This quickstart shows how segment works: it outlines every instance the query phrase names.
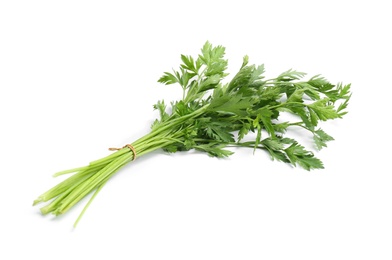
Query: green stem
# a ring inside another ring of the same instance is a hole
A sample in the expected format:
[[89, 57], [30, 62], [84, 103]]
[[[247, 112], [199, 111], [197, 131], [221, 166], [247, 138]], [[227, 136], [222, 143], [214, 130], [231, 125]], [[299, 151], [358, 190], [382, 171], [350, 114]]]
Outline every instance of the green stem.
[[62, 214], [66, 212], [74, 205], [95, 188], [98, 183], [99, 183], [108, 176], [110, 176], [121, 166], [125, 164], [129, 159], [129, 155], [124, 155], [116, 159], [94, 175], [85, 182], [78, 186], [70, 195], [66, 197], [62, 204], [55, 213], [58, 214]]
[[[99, 192], [111, 177], [121, 168], [129, 162], [133, 160], [134, 155], [130, 148], [123, 148], [103, 158], [93, 161], [87, 166], [72, 169], [59, 172], [54, 175], [56, 176], [68, 173], [76, 172], [75, 174], [57, 185], [42, 195], [34, 202], [35, 204], [55, 198], [51, 203], [40, 209], [44, 215], [50, 212], [56, 215], [62, 214], [66, 212], [88, 194], [96, 190], [88, 202], [75, 222], [75, 227], [87, 209]], [[135, 141], [132, 145], [136, 152], [137, 157], [147, 154], [158, 149], [163, 148], [174, 143], [181, 143], [184, 132], [180, 126], [188, 120], [196, 118], [205, 112], [208, 106], [207, 105], [187, 115], [179, 117], [175, 117], [163, 123], [157, 128], [153, 130], [148, 134]]]
[[53, 175], [53, 177], [55, 177], [66, 174], [71, 173], [78, 172], [87, 168], [87, 166], [83, 166], [85, 167], [82, 167], [71, 169], [58, 172]]
[[93, 195], [85, 206], [82, 211], [79, 215], [73, 226], [75, 227], [73, 228], [75, 228], [87, 209], [90, 205], [99, 192], [103, 187], [106, 184], [107, 180], [106, 181], [102, 183], [94, 193]]
[[192, 118], [196, 118], [197, 117], [205, 112], [209, 105], [205, 105], [197, 110], [185, 116], [182, 116], [178, 118], [164, 122], [161, 126], [156, 129], [152, 131], [148, 134], [142, 137], [134, 142], [134, 145], [137, 145], [142, 142], [146, 140], [156, 136], [161, 133], [169, 129], [173, 129], [176, 126], [180, 125], [187, 120]]

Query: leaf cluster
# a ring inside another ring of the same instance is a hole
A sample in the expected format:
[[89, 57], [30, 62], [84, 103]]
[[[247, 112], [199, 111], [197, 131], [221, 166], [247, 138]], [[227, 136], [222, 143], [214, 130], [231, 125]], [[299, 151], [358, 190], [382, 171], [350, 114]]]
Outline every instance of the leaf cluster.
[[[287, 130], [292, 127], [300, 127], [306, 130], [313, 136], [315, 148], [319, 150], [327, 146], [327, 142], [332, 141], [332, 137], [319, 127], [319, 122], [340, 118], [347, 113], [346, 109], [351, 96], [350, 85], [333, 84], [318, 74], [305, 81], [305, 73], [293, 70], [286, 71], [272, 79], [265, 79], [264, 74], [265, 70], [264, 65], [249, 65], [249, 59], [246, 55], [238, 72], [230, 81], [224, 83], [228, 62], [224, 57], [226, 49], [222, 46], [213, 46], [208, 42], [201, 48], [201, 54], [196, 58], [189, 56], [181, 55], [182, 63], [178, 69], [171, 72], [166, 72], [158, 81], [167, 85], [178, 84], [183, 88], [183, 96], [181, 100], [172, 103], [168, 110], [163, 100], [153, 106], [160, 112], [160, 118], [155, 121], [152, 127], [153, 132], [163, 128], [168, 129], [166, 136], [175, 135], [173, 142], [162, 148], [169, 152], [183, 151], [194, 149], [205, 152], [214, 157], [227, 157], [233, 153], [225, 147], [250, 147], [267, 151], [273, 159], [294, 165], [298, 165], [307, 170], [323, 168], [322, 162], [296, 140], [286, 137]], [[295, 121], [281, 121], [280, 116], [285, 112], [294, 115]], [[244, 142], [245, 137], [253, 140]]]

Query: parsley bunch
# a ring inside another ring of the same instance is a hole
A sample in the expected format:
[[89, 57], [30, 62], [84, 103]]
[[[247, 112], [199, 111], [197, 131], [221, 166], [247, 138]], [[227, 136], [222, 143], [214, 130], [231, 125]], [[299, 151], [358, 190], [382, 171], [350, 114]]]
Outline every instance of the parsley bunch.
[[[346, 112], [350, 96], [350, 85], [332, 84], [320, 75], [304, 80], [305, 73], [289, 70], [272, 79], [264, 79], [264, 66], [248, 65], [248, 56], [244, 57], [243, 62], [238, 72], [228, 83], [224, 83], [228, 63], [224, 56], [226, 49], [222, 46], [213, 46], [207, 41], [201, 50], [201, 54], [197, 58], [181, 55], [182, 64], [178, 70], [165, 73], [158, 81], [166, 85], [179, 84], [183, 91], [182, 99], [171, 103], [169, 108], [163, 100], [153, 106], [160, 114], [160, 118], [155, 120], [151, 127], [151, 132], [132, 143], [104, 158], [92, 162], [86, 166], [57, 173], [56, 176], [68, 173], [75, 174], [38, 197], [34, 204], [51, 200], [49, 204], [40, 209], [43, 214], [51, 213], [58, 215], [65, 213], [74, 205], [91, 192], [95, 192], [75, 223], [76, 224], [97, 194], [109, 179], [122, 167], [134, 159], [157, 149], [162, 149], [170, 153], [195, 149], [206, 153], [211, 156], [221, 158], [230, 156], [233, 152], [226, 147], [245, 147], [264, 150], [269, 153], [272, 159], [290, 164], [294, 166], [298, 165], [307, 170], [324, 168], [322, 162], [295, 140], [284, 135], [290, 127], [300, 127], [308, 131], [313, 137], [316, 149], [325, 148], [327, 142], [334, 139], [318, 126], [319, 122], [342, 117]], [[295, 121], [283, 121], [279, 119], [284, 112], [294, 115]]]

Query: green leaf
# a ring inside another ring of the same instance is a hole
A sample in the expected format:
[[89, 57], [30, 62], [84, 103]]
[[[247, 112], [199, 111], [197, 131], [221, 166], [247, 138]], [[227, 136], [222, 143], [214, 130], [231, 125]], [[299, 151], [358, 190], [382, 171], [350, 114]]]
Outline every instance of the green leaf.
[[223, 46], [219, 46], [213, 47], [212, 46], [209, 42], [206, 42], [202, 49], [202, 54], [198, 56], [201, 63], [206, 65], [207, 67], [206, 72], [205, 70], [205, 75], [208, 76], [216, 74], [221, 74], [219, 75], [224, 76], [224, 72], [227, 67], [227, 60], [223, 59], [225, 53], [225, 49]]
[[281, 161], [286, 163], [290, 163], [290, 161], [282, 150], [284, 149], [284, 144], [282, 141], [282, 139], [274, 138], [275, 139], [270, 138], [266, 138], [261, 142], [264, 148], [268, 151], [270, 155], [272, 160], [276, 160]]
[[317, 116], [320, 120], [325, 121], [329, 119], [333, 119], [341, 117], [340, 116], [338, 112], [337, 112], [332, 104], [329, 104], [329, 99], [325, 98], [308, 105], [308, 109], [309, 108], [314, 111]]
[[213, 157], [224, 158], [229, 156], [233, 154], [233, 152], [222, 148], [226, 148], [224, 144], [203, 144], [195, 147], [196, 150], [207, 152], [209, 156]]
[[208, 136], [215, 140], [216, 140], [228, 143], [230, 142], [234, 142], [234, 137], [232, 133], [230, 133], [228, 129], [228, 125], [222, 122], [218, 122], [214, 121], [216, 122], [210, 122], [206, 123], [206, 132]]
[[311, 121], [309, 114], [305, 108], [305, 105], [300, 104], [296, 104], [286, 103], [284, 107], [279, 108], [279, 111], [284, 111], [289, 112], [295, 115], [299, 116], [307, 128], [308, 127], [311, 131], [314, 127], [314, 126]]
[[258, 110], [258, 113], [257, 118], [261, 118], [260, 119], [264, 127], [269, 134], [273, 137], [275, 136], [275, 133], [274, 128], [271, 121], [271, 117], [273, 114], [273, 112], [267, 107], [262, 107], [262, 108]]
[[279, 75], [276, 79], [277, 81], [281, 81], [286, 82], [296, 80], [303, 78], [306, 74], [306, 73], [301, 72], [290, 69], [291, 70], [286, 71]]
[[314, 127], [318, 125], [318, 123], [319, 119], [317, 115], [314, 111], [310, 109], [311, 110], [307, 110], [309, 111], [310, 121], [311, 123]]
[[160, 101], [159, 101], [153, 106], [154, 108], [154, 110], [158, 110], [160, 114], [161, 121], [164, 121], [168, 119], [169, 118], [169, 114], [166, 111], [166, 106], [164, 102], [164, 100]]
[[351, 96], [350, 90], [351, 86], [351, 84], [348, 84], [344, 86], [340, 83], [341, 84], [338, 84], [339, 95], [339, 99], [349, 99]]
[[326, 133], [321, 129], [317, 129], [319, 130], [314, 131], [314, 136], [313, 136], [317, 149], [320, 150], [324, 147], [327, 147], [326, 142], [334, 140], [334, 138]]
[[246, 66], [242, 68], [241, 69], [234, 77], [230, 82], [227, 89], [228, 92], [236, 91], [239, 88], [249, 85], [250, 80], [252, 75], [253, 69], [254, 71], [254, 66]]
[[320, 159], [316, 158], [312, 153], [312, 155], [308, 155], [299, 157], [297, 158], [297, 162], [300, 166], [306, 170], [319, 169], [324, 169], [323, 163], [322, 163]]
[[168, 72], [164, 72], [164, 75], [157, 81], [166, 85], [177, 83], [179, 82], [177, 78], [172, 74]]
[[337, 109], [337, 111], [339, 114], [339, 116], [342, 116], [348, 113], [345, 111], [348, 105], [349, 99], [350, 101], [351, 95], [350, 90], [351, 84], [349, 84], [342, 87], [341, 88], [339, 94], [339, 99], [343, 99], [344, 101], [345, 102], [341, 103]]
[[208, 64], [210, 60], [210, 55], [212, 48], [212, 44], [207, 41], [203, 46], [201, 50], [202, 54], [202, 55], [199, 56], [203, 62], [204, 64]]
[[275, 160], [287, 163], [290, 163], [290, 161], [287, 157], [286, 154], [281, 151], [275, 151], [268, 148], [266, 148], [270, 155], [272, 160]]
[[178, 116], [185, 116], [191, 113], [192, 111], [188, 105], [188, 104], [182, 101], [179, 101], [178, 103], [177, 101], [173, 107], [173, 108], [175, 112]]
[[157, 128], [160, 123], [161, 122], [157, 119], [155, 119], [151, 125], [150, 128], [153, 130]]
[[182, 68], [181, 69], [181, 75], [178, 77], [180, 77], [179, 81], [180, 85], [184, 88], [189, 87], [188, 84], [189, 80], [190, 80], [196, 76], [197, 74], [194, 73], [190, 73]]
[[310, 85], [323, 92], [330, 90], [335, 86], [333, 85], [323, 77], [320, 75], [315, 75], [308, 81], [306, 82]]
[[319, 100], [320, 98], [320, 93], [316, 88], [309, 84], [305, 82], [301, 82], [293, 84], [298, 88], [302, 89], [307, 96], [313, 100]]
[[195, 63], [192, 57], [190, 56], [181, 55], [181, 60], [182, 60], [184, 64], [180, 66], [183, 68], [193, 72], [196, 74], [197, 74], [198, 70], [195, 65]]
[[341, 104], [339, 106], [337, 109], [337, 111], [340, 117], [341, 117], [346, 114], [347, 114], [347, 112], [342, 110], [345, 110], [347, 108], [349, 100], [349, 98], [347, 99]]
[[226, 70], [227, 66], [227, 61], [223, 60], [220, 61], [211, 63], [212, 64], [209, 64], [205, 73], [206, 76], [209, 76], [217, 74], [221, 75], [221, 77], [223, 77], [227, 75], [223, 72]]
[[246, 109], [250, 107], [251, 107], [252, 103], [251, 98], [246, 98], [242, 97], [242, 95], [231, 96], [227, 95], [223, 95], [223, 96], [212, 99], [212, 100], [208, 109], [209, 111], [233, 113], [239, 115], [245, 115], [247, 114]]
[[169, 145], [164, 147], [163, 150], [166, 152], [170, 153], [174, 153], [178, 151], [179, 150], [177, 145], [172, 144], [174, 145]]
[[275, 151], [279, 151], [284, 149], [284, 143], [280, 140], [282, 139], [277, 138], [273, 138], [269, 137], [262, 140], [262, 145], [269, 148], [270, 149]]
[[243, 62], [241, 66], [240, 70], [245, 67], [248, 63], [249, 61], [249, 59], [248, 55], [245, 55], [243, 58]]
[[255, 93], [254, 89], [259, 87], [264, 83], [259, 80], [265, 78], [261, 75], [264, 73], [264, 65], [261, 65], [256, 68], [254, 64], [250, 66], [242, 66], [240, 70], [234, 77], [230, 82], [227, 89], [228, 92], [239, 91], [241, 91], [241, 93]]
[[274, 131], [278, 133], [285, 133], [287, 129], [290, 125], [290, 123], [288, 122], [281, 122], [283, 123], [273, 124]]
[[262, 75], [265, 71], [264, 64], [260, 65], [256, 67], [253, 67], [253, 70], [251, 75], [250, 82], [252, 85], [255, 82], [264, 78], [264, 76]]
[[221, 79], [221, 77], [219, 74], [215, 74], [208, 77], [200, 83], [198, 91], [198, 93], [204, 92], [204, 91], [215, 88], [219, 83]]
[[295, 141], [289, 147], [285, 149], [286, 154], [292, 164], [294, 165], [298, 164], [299, 165], [306, 170], [316, 169], [320, 169], [324, 168], [322, 162], [317, 158], [313, 156], [315, 155], [311, 152], [306, 150], [305, 149], [304, 147], [300, 145]]
[[302, 89], [296, 89], [288, 98], [286, 102], [287, 103], [303, 103], [303, 98], [304, 90]]
[[257, 133], [254, 145], [254, 152], [255, 152], [259, 145], [261, 140], [261, 134], [262, 134], [261, 130], [262, 130], [260, 125], [258, 125], [257, 128]]
[[238, 142], [240, 141], [249, 133], [251, 125], [249, 124], [251, 123], [243, 123], [241, 129], [239, 130], [238, 137]]
[[259, 95], [260, 101], [275, 101], [279, 100], [282, 96], [283, 94], [280, 87], [274, 86], [270, 87], [260, 88]]

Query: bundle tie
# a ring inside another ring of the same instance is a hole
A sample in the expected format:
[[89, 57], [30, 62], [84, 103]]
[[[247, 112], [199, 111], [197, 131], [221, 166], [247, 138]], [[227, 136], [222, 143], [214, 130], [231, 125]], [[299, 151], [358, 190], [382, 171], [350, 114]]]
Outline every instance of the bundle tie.
[[136, 158], [136, 152], [134, 147], [130, 144], [127, 144], [121, 148], [109, 148], [110, 151], [117, 151], [127, 147], [133, 152], [133, 156], [134, 155], [132, 160], [135, 160]]

